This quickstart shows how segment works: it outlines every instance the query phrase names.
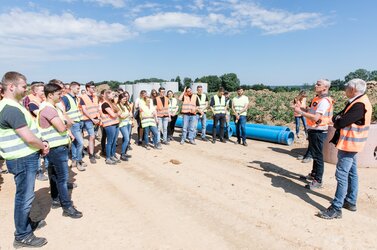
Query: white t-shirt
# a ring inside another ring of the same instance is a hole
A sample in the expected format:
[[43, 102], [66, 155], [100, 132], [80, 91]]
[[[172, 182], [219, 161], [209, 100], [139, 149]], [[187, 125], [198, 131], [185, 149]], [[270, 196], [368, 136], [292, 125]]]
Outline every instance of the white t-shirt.
[[[328, 99], [326, 98], [322, 98], [320, 101], [316, 110], [316, 113], [322, 114], [322, 115], [326, 113], [326, 112], [330, 106], [331, 105]], [[318, 130], [326, 130], [328, 129], [327, 125], [326, 127], [314, 127], [308, 126], [308, 128]]]

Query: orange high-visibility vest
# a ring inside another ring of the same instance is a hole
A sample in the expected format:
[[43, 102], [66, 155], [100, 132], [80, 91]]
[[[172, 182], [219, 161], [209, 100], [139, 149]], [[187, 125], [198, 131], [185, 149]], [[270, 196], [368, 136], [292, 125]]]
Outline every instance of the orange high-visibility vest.
[[82, 120], [88, 120], [98, 118], [98, 98], [95, 96], [93, 96], [93, 102], [91, 99], [87, 94], [85, 94], [81, 96], [81, 97], [85, 104], [85, 108], [88, 113], [89, 113], [90, 117], [86, 116], [82, 110], [82, 106], [80, 104], [79, 108], [82, 114]]
[[157, 105], [156, 109], [158, 118], [159, 117], [164, 117], [169, 116], [169, 102], [167, 97], [164, 98], [164, 102], [163, 104], [161, 98], [159, 95], [156, 99]]
[[183, 100], [181, 113], [186, 114], [196, 114], [196, 102], [197, 96], [193, 94], [191, 97], [191, 99], [189, 96], [185, 95]]
[[349, 105], [345, 111], [346, 114], [352, 106], [356, 103], [363, 103], [365, 107], [365, 112], [364, 117], [365, 121], [364, 125], [360, 125], [352, 124], [340, 130], [340, 135], [338, 143], [336, 146], [336, 148], [343, 151], [352, 152], [361, 152], [363, 149], [367, 140], [369, 130], [371, 121], [372, 111], [372, 107], [368, 97], [365, 94], [359, 98], [355, 100]]
[[314, 127], [320, 129], [327, 130], [328, 126], [331, 122], [331, 119], [333, 115], [333, 101], [331, 97], [323, 97], [317, 96], [312, 100], [310, 108], [309, 113], [315, 115], [320, 102], [324, 101], [328, 101], [330, 104], [328, 108], [325, 113], [324, 113], [320, 119], [320, 123], [316, 123], [316, 122], [310, 119], [307, 119], [307, 125], [310, 127]]
[[107, 114], [104, 114], [102, 111], [102, 105], [105, 103], [107, 103], [111, 106], [107, 101], [104, 101], [101, 106], [100, 110], [101, 120], [101, 126], [104, 127], [110, 126], [112, 125], [119, 124], [119, 120], [118, 117], [114, 118]]

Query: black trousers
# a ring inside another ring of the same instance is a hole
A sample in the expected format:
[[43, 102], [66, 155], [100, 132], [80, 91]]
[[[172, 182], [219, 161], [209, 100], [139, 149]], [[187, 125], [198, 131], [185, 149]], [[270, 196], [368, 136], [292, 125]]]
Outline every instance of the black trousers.
[[168, 136], [173, 136], [174, 131], [175, 129], [175, 125], [178, 117], [176, 114], [175, 116], [171, 116], [171, 120], [168, 124]]
[[226, 118], [225, 114], [215, 114], [213, 118], [214, 119], [213, 128], [212, 136], [215, 141], [216, 139], [217, 129], [217, 125], [219, 121], [220, 123], [219, 136], [220, 140], [223, 140], [224, 138], [224, 127], [226, 122]]

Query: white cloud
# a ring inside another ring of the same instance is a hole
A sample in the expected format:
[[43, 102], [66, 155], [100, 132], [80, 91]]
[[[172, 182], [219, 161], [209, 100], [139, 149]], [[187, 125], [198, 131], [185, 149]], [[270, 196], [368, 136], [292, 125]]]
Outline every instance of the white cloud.
[[238, 32], [243, 29], [254, 28], [260, 29], [266, 34], [278, 34], [300, 30], [305, 30], [318, 27], [324, 25], [327, 20], [322, 14], [305, 12], [301, 13], [293, 13], [283, 10], [269, 10], [262, 7], [251, 2], [241, 2], [236, 0], [222, 1], [216, 1], [208, 2], [208, 6], [205, 6], [205, 1], [201, 0], [194, 0], [194, 5], [189, 4], [187, 9], [196, 9], [205, 10], [207, 13], [196, 14], [182, 11], [176, 12], [162, 12], [161, 9], [158, 13], [136, 18], [133, 22], [138, 29], [146, 31], [152, 30], [175, 29], [180, 33], [184, 33], [183, 29], [202, 29], [212, 33], [225, 32]]
[[[32, 54], [38, 52], [43, 52], [43, 56], [46, 51], [62, 51], [68, 49], [108, 43], [116, 43], [132, 37], [137, 34], [132, 32], [124, 25], [117, 23], [109, 23], [87, 18], [77, 18], [69, 13], [64, 13], [60, 15], [53, 15], [47, 12], [26, 12], [20, 9], [14, 9], [7, 13], [0, 14], [0, 46], [3, 48], [12, 48], [5, 51], [20, 49], [20, 51], [25, 50], [26, 54]], [[5, 53], [1, 53], [0, 58], [6, 57]]]
[[107, 5], [111, 5], [116, 8], [122, 8], [126, 6], [125, 1], [126, 0], [85, 0], [83, 1], [90, 2], [95, 2], [99, 4], [101, 6]]
[[137, 18], [134, 22], [137, 28], [148, 31], [149, 30], [156, 30], [174, 28], [205, 28], [203, 21], [201, 17], [191, 14], [184, 13], [178, 12], [167, 12], [165, 13], [160, 13], [153, 15], [142, 17]]
[[268, 10], [261, 7], [255, 4], [233, 4], [234, 11], [233, 16], [237, 16], [238, 18], [254, 27], [262, 29], [266, 34], [278, 34], [293, 31], [300, 30], [304, 30], [314, 28], [323, 25], [327, 19], [322, 15], [318, 13], [297, 13], [297, 14], [282, 10]]

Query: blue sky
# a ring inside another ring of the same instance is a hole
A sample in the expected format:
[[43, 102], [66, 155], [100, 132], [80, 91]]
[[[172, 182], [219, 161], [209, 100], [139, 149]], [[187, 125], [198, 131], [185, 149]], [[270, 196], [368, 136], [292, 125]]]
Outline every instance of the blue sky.
[[221, 75], [225, 73], [236, 73], [243, 84], [253, 84], [260, 83], [271, 85], [312, 83], [318, 78], [341, 79], [347, 74], [359, 68], [370, 70], [377, 70], [377, 23], [375, 19], [377, 1], [321, 0], [276, 0], [254, 1], [220, 0], [211, 1], [201, 0], [140, 1], [126, 0], [40, 0], [36, 1], [1, 0], [0, 11], [0, 70], [1, 74], [11, 70], [18, 71], [26, 75], [30, 82], [36, 80], [47, 81], [55, 77], [66, 82], [75, 81], [81, 82], [111, 80], [123, 81], [154, 77], [169, 80], [177, 76], [195, 78], [207, 75]]

